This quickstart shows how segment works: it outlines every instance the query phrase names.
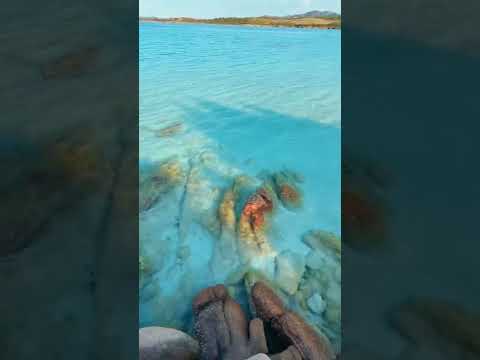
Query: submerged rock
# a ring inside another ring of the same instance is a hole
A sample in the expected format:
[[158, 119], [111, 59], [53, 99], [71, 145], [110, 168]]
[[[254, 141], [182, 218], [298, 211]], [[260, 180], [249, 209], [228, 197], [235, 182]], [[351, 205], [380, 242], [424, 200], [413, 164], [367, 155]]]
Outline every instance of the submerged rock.
[[159, 137], [169, 137], [177, 134], [183, 130], [183, 125], [181, 122], [177, 122], [173, 124], [156, 131], [155, 135]]
[[236, 242], [236, 229], [237, 217], [235, 211], [235, 207], [237, 196], [233, 188], [227, 188], [223, 194], [217, 212], [217, 216], [219, 224], [219, 234], [217, 237], [212, 257], [209, 264], [212, 271], [215, 275], [220, 274], [224, 274], [227, 268], [231, 271], [238, 265], [238, 256]]
[[260, 264], [256, 264], [262, 267], [264, 256], [273, 256], [273, 250], [268, 239], [272, 216], [277, 205], [276, 196], [271, 186], [267, 182], [262, 183], [257, 179], [243, 175], [234, 177], [232, 186], [226, 189], [220, 199], [216, 217], [220, 225], [220, 234], [216, 238], [216, 244], [210, 266], [214, 273], [225, 273], [225, 269], [229, 269], [232, 274], [238, 272], [238, 267], [250, 264], [254, 268], [258, 267], [253, 263], [259, 260]]
[[142, 127], [141, 130], [146, 130], [152, 133], [157, 137], [162, 138], [174, 136], [182, 131], [184, 126], [182, 122], [179, 121], [172, 124], [159, 129], [154, 129], [147, 127]]
[[299, 187], [297, 186], [295, 178], [286, 172], [280, 172], [272, 175], [273, 182], [275, 186], [275, 190], [284, 207], [288, 209], [292, 210], [300, 208], [303, 204], [303, 196], [301, 191]]
[[291, 295], [295, 294], [298, 288], [300, 281], [305, 270], [305, 260], [303, 255], [287, 250], [279, 254], [276, 258], [276, 263], [275, 280], [279, 287], [286, 292]]
[[189, 247], [184, 245], [182, 247], [181, 245], [177, 252], [177, 264], [184, 264], [188, 259], [191, 255], [191, 252]]
[[236, 223], [235, 204], [236, 197], [234, 191], [231, 189], [227, 189], [224, 194], [218, 210], [218, 215], [222, 228], [222, 232], [225, 231], [232, 234], [235, 232]]
[[166, 194], [183, 182], [185, 175], [184, 170], [180, 162], [176, 160], [169, 160], [163, 163], [162, 163], [154, 170], [146, 174], [141, 174], [139, 201], [139, 208], [141, 212], [151, 209], [160, 200], [162, 196]]
[[328, 248], [334, 251], [337, 255], [341, 255], [341, 239], [333, 233], [321, 230], [313, 230], [308, 232], [303, 236], [302, 241], [313, 250], [320, 250]]
[[325, 311], [326, 307], [326, 303], [321, 296], [317, 293], [314, 294], [314, 295], [309, 298], [307, 302], [309, 309], [313, 312], [317, 314], [321, 314]]
[[153, 269], [152, 260], [150, 257], [141, 254], [139, 257], [139, 269], [140, 277], [141, 279], [146, 276], [147, 276], [151, 273]]
[[265, 233], [268, 226], [268, 218], [271, 214], [273, 210], [273, 201], [271, 195], [263, 188], [259, 188], [254, 194], [249, 197], [242, 210], [238, 224], [238, 233], [239, 239], [245, 243], [249, 249], [257, 249], [262, 253], [267, 252], [270, 248]]
[[302, 239], [305, 244], [310, 247], [310, 251], [306, 257], [306, 268], [295, 296], [298, 311], [313, 327], [327, 335], [334, 345], [335, 349], [339, 351], [341, 336], [340, 332], [341, 310], [341, 272], [340, 267], [341, 251], [341, 239], [332, 233], [319, 230], [307, 232]]
[[285, 207], [290, 208], [297, 208], [301, 206], [301, 196], [297, 189], [296, 189], [292, 186], [288, 184], [284, 184], [278, 187], [278, 195]]
[[298, 183], [302, 183], [305, 181], [304, 176], [297, 172], [293, 170], [289, 169], [285, 169], [281, 171], [286, 176]]
[[[272, 212], [273, 208], [273, 203], [271, 198], [265, 189], [260, 188], [257, 192], [250, 197], [244, 207], [242, 213], [243, 221], [248, 221], [253, 231], [257, 231], [262, 229], [265, 225], [266, 219], [266, 215]], [[242, 217], [240, 221], [242, 222]]]
[[248, 176], [244, 175], [240, 175], [233, 178], [232, 190], [235, 196], [236, 201], [235, 204], [235, 211], [236, 212], [238, 219], [242, 211], [244, 205], [248, 199], [257, 189], [261, 183], [255, 178]]
[[180, 331], [174, 329], [161, 327], [148, 327], [139, 329], [139, 360], [194, 360], [198, 359], [199, 353], [199, 346], [196, 340], [195, 340], [188, 335]]
[[341, 309], [340, 304], [336, 303], [331, 303], [327, 306], [325, 315], [327, 320], [330, 324], [335, 326], [335, 331], [339, 331], [340, 324], [341, 318]]
[[321, 270], [326, 268], [328, 259], [326, 255], [320, 251], [311, 251], [307, 256], [306, 260], [306, 264], [310, 269], [317, 270]]
[[185, 176], [185, 172], [180, 161], [175, 159], [173, 160], [169, 160], [162, 163], [158, 166], [157, 170], [153, 174], [152, 180], [159, 184], [165, 183], [166, 184], [176, 185], [180, 184], [183, 180]]

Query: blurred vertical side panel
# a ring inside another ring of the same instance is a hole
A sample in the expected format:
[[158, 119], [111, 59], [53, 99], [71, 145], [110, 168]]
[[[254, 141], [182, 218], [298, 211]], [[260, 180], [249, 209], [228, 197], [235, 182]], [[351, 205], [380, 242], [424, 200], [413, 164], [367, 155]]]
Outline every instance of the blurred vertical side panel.
[[424, 0], [416, 1], [342, 0], [342, 231], [344, 244], [342, 258], [342, 316], [343, 344], [342, 359], [476, 359], [480, 357], [480, 283], [477, 276], [479, 247], [478, 236], [479, 193], [478, 142], [480, 112], [478, 97], [480, 44], [478, 25], [479, 3], [474, 1], [459, 1], [455, 2]]
[[0, 313], [0, 359], [133, 359], [138, 353], [138, 48], [138, 2], [133, 0], [60, 2], [20, 0], [3, 4], [1, 9], [0, 90], [2, 117], [0, 124], [0, 207], [0, 278], [1, 290]]

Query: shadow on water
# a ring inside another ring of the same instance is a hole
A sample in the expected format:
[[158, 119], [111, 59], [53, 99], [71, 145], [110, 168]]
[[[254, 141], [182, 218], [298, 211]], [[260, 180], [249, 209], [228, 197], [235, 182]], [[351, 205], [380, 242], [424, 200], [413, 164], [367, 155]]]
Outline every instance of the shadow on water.
[[332, 158], [339, 160], [340, 152], [340, 128], [319, 123], [307, 118], [285, 114], [255, 106], [247, 106], [242, 109], [231, 107], [207, 100], [196, 100], [193, 105], [183, 105], [184, 116], [191, 126], [219, 145], [220, 149], [231, 154], [241, 154], [242, 158], [253, 158], [264, 164], [275, 159], [284, 158], [285, 162], [292, 161], [297, 162], [299, 157], [306, 155], [312, 151], [329, 151]]

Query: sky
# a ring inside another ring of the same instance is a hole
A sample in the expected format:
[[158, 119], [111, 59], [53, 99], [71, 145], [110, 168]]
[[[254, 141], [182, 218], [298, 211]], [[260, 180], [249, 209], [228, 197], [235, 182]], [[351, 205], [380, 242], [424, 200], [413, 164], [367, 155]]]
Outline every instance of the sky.
[[186, 17], [203, 18], [226, 17], [240, 17], [270, 15], [275, 16], [282, 16], [302, 13], [313, 10], [328, 10], [341, 13], [341, 0], [139, 0], [139, 12], [140, 16], [170, 17]]

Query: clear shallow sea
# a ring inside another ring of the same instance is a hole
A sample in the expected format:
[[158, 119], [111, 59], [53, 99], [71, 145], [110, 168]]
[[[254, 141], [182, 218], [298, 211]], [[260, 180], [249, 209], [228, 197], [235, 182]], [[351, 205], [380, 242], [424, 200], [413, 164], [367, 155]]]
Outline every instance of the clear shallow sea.
[[[310, 229], [323, 229], [340, 235], [340, 127], [341, 120], [340, 85], [340, 30], [326, 30], [206, 25], [189, 25], [140, 23], [140, 171], [153, 163], [174, 157], [187, 167], [202, 163], [206, 167], [192, 191], [204, 191], [204, 196], [178, 192], [140, 216], [141, 252], [153, 262], [153, 269], [141, 293], [140, 318], [141, 326], [152, 325], [184, 327], [192, 295], [201, 288], [223, 280], [220, 276], [207, 274], [208, 262], [216, 241], [198, 222], [195, 216], [199, 211], [187, 207], [208, 208], [216, 195], [236, 175], [256, 176], [260, 173], [289, 169], [301, 175], [304, 204], [302, 210], [294, 212], [282, 208], [275, 215], [271, 241], [278, 251], [290, 249], [306, 255], [307, 249], [301, 242], [302, 235]], [[173, 134], [158, 136], [159, 131], [176, 124]], [[178, 262], [178, 248], [182, 248], [182, 261]], [[179, 218], [182, 223], [178, 232]]]

